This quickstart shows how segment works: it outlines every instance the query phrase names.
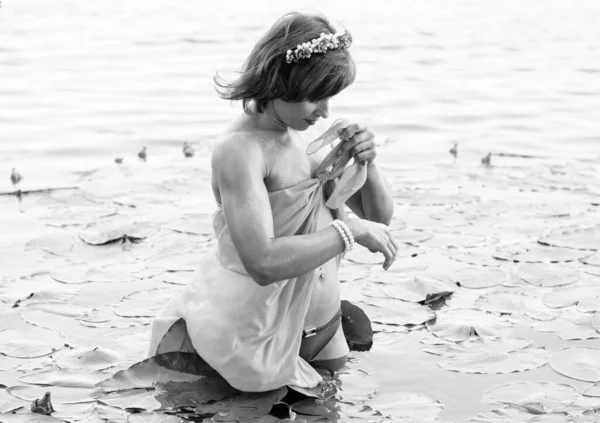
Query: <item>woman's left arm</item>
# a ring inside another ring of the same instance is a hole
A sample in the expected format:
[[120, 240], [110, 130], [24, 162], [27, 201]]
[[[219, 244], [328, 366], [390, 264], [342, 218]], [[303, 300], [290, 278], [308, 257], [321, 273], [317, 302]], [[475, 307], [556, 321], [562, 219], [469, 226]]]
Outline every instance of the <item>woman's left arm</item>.
[[342, 149], [349, 152], [356, 162], [366, 162], [367, 166], [367, 178], [365, 183], [361, 189], [348, 199], [346, 203], [355, 214], [361, 218], [389, 225], [391, 222], [394, 210], [394, 204], [391, 189], [384, 177], [374, 162], [377, 153], [374, 138], [374, 134], [363, 125], [355, 124], [351, 124], [341, 132], [340, 137], [343, 141]]

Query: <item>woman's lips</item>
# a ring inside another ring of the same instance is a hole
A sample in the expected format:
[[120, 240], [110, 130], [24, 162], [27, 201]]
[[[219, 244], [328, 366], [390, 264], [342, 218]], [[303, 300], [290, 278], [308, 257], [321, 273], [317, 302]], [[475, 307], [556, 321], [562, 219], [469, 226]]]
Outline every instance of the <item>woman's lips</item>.
[[311, 125], [314, 125], [316, 122], [316, 120], [311, 120], [305, 119], [305, 121]]

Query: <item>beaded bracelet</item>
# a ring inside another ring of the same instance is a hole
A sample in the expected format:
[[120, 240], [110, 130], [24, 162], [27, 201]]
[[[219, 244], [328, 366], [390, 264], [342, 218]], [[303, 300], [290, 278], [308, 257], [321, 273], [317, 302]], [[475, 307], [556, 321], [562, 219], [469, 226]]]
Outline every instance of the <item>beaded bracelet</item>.
[[345, 248], [345, 252], [350, 251], [353, 247], [355, 242], [353, 237], [349, 229], [346, 224], [342, 221], [336, 218], [330, 225], [334, 227], [338, 232], [342, 238], [344, 242]]

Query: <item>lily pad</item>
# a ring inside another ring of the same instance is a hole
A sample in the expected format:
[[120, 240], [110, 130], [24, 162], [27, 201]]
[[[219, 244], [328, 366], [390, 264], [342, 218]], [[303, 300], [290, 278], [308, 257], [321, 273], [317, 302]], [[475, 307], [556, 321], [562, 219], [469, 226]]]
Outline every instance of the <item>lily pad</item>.
[[460, 269], [452, 273], [451, 278], [458, 286], [473, 289], [481, 289], [504, 284], [508, 277], [508, 273], [501, 269], [497, 268], [482, 268], [471, 267]]
[[150, 289], [146, 291], [135, 292], [126, 296], [113, 307], [114, 313], [119, 316], [124, 317], [154, 317], [157, 311], [161, 309], [168, 300], [173, 296], [176, 291], [172, 288], [160, 288], [156, 289]]
[[[409, 307], [399, 303], [395, 308], [391, 305], [385, 306], [377, 306], [373, 304], [360, 304], [373, 323], [378, 323], [386, 325], [418, 325], [431, 320], [436, 316], [435, 311], [426, 306], [413, 303], [407, 303]], [[398, 301], [391, 300], [396, 304]]]
[[60, 368], [73, 370], [80, 369], [85, 369], [89, 371], [103, 370], [118, 364], [121, 359], [120, 355], [115, 351], [102, 347], [84, 348], [79, 348], [63, 350], [55, 356], [54, 361], [55, 365]]
[[561, 229], [552, 231], [550, 235], [540, 238], [539, 242], [545, 245], [564, 247], [583, 250], [598, 250], [600, 247], [600, 226], [584, 228], [578, 227]]
[[600, 332], [600, 312], [596, 312], [591, 319], [591, 322], [590, 322], [592, 326], [596, 331]]
[[42, 357], [50, 354], [63, 347], [65, 343], [65, 339], [61, 337], [61, 334], [47, 329], [32, 327], [25, 331], [17, 329], [7, 329], [0, 331], [0, 353], [10, 357], [21, 358], [29, 358]]
[[95, 384], [105, 379], [108, 375], [82, 370], [62, 369], [55, 367], [45, 369], [27, 374], [18, 378], [23, 382], [30, 384], [46, 386], [78, 387], [83, 388], [93, 388]]
[[503, 374], [531, 370], [545, 365], [548, 361], [548, 352], [542, 348], [532, 348], [524, 350], [508, 353], [488, 351], [482, 352], [464, 353], [447, 360], [443, 360], [438, 363], [443, 369], [465, 373], [492, 374]]
[[113, 207], [93, 205], [95, 206], [71, 206], [67, 207], [56, 207], [49, 209], [41, 219], [47, 224], [52, 226], [63, 227], [77, 225], [84, 225], [96, 221], [101, 218], [113, 215], [117, 213], [117, 209]]
[[584, 313], [589, 313], [600, 312], [600, 295], [596, 296], [592, 296], [581, 300], [577, 303], [577, 310]]
[[0, 387], [0, 413], [6, 413], [14, 411], [22, 408], [29, 409], [30, 403], [28, 402], [13, 396], [6, 390]]
[[600, 349], [580, 347], [567, 347], [555, 352], [550, 359], [550, 364], [553, 370], [569, 378], [590, 382], [600, 382]]
[[490, 337], [503, 336], [509, 334], [512, 330], [512, 324], [494, 313], [475, 309], [453, 309], [449, 310], [441, 310], [437, 312], [437, 319], [433, 322], [428, 322], [427, 326], [430, 332], [443, 339], [455, 342], [468, 340], [471, 336], [484, 337]]
[[436, 421], [443, 408], [443, 404], [439, 401], [429, 397], [423, 394], [398, 391], [393, 392], [381, 392], [376, 395], [370, 403], [370, 407], [389, 419], [395, 422], [407, 422], [432, 423]]
[[590, 297], [600, 296], [600, 283], [598, 283], [598, 278], [588, 277], [590, 278], [583, 279], [576, 284], [569, 285], [564, 287], [556, 288], [551, 292], [544, 295], [543, 300], [544, 304], [552, 308], [561, 308], [576, 304], [580, 301]]
[[128, 240], [134, 242], [138, 242], [153, 234], [156, 230], [151, 222], [133, 222], [126, 219], [113, 219], [105, 219], [86, 228], [86, 229], [79, 233], [79, 237], [88, 244], [93, 245], [102, 245], [121, 240], [123, 241]]
[[574, 283], [581, 279], [582, 275], [579, 271], [559, 266], [544, 264], [525, 264], [519, 268], [517, 272], [519, 277], [530, 284], [541, 287], [551, 287], [567, 285]]
[[536, 323], [533, 327], [536, 330], [542, 332], [558, 332], [561, 339], [568, 340], [579, 340], [600, 338], [600, 333], [596, 331], [592, 325], [592, 316], [588, 314], [578, 312], [575, 310], [568, 310], [568, 312], [563, 314], [561, 317], [548, 321]]
[[537, 244], [528, 244], [524, 245], [509, 245], [498, 248], [493, 256], [498, 259], [516, 262], [539, 263], [551, 263], [570, 262], [584, 258], [594, 254], [590, 251], [576, 250], [558, 247], [550, 247]]
[[460, 232], [448, 233], [444, 233], [440, 232], [435, 234], [433, 238], [421, 244], [427, 247], [440, 248], [472, 248], [482, 244], [487, 240], [484, 236], [464, 234]]
[[521, 313], [528, 309], [527, 302], [531, 297], [521, 292], [507, 291], [496, 291], [481, 296], [474, 302], [474, 308], [506, 314], [514, 314]]
[[587, 257], [581, 259], [579, 260], [585, 264], [593, 266], [600, 266], [600, 252], [599, 252]]
[[450, 295], [455, 290], [452, 286], [439, 279], [430, 277], [419, 277], [409, 278], [398, 276], [398, 280], [393, 283], [378, 283], [373, 286], [380, 290], [386, 297], [412, 302], [425, 302], [433, 297], [446, 296]]
[[550, 382], [516, 382], [497, 386], [488, 390], [484, 393], [483, 400], [492, 403], [496, 402], [510, 405], [515, 404], [520, 405], [535, 406], [544, 413], [548, 413], [561, 410], [566, 407], [579, 396], [577, 389], [570, 385]]
[[66, 420], [59, 419], [49, 416], [28, 412], [26, 413], [18, 413], [14, 414], [8, 413], [0, 413], [0, 421], [3, 423], [66, 423]]

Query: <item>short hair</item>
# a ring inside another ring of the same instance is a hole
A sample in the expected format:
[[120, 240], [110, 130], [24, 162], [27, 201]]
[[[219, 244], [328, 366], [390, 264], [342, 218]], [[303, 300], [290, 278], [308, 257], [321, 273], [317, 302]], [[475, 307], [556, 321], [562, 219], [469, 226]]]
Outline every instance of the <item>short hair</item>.
[[257, 43], [244, 63], [239, 78], [230, 82], [225, 81], [217, 74], [214, 79], [219, 95], [225, 100], [242, 100], [244, 112], [252, 114], [250, 104], [255, 103], [257, 112], [262, 113], [269, 101], [277, 99], [292, 102], [310, 101], [315, 102], [336, 95], [354, 82], [356, 71], [354, 62], [348, 50], [341, 48], [327, 51], [322, 54], [314, 54], [309, 58], [290, 63], [286, 63], [286, 54], [289, 49], [294, 50], [298, 45], [319, 37], [321, 33], [332, 34], [337, 32], [327, 18], [321, 15], [292, 12], [278, 19]]

